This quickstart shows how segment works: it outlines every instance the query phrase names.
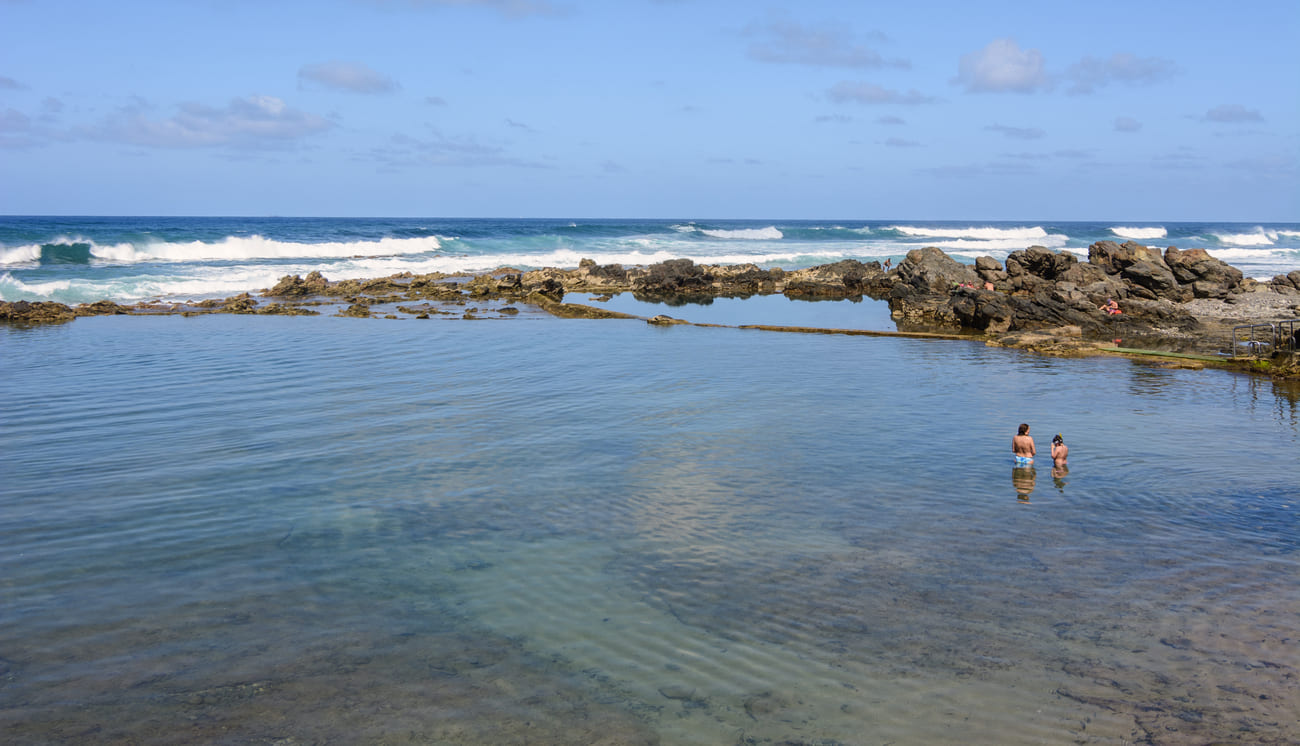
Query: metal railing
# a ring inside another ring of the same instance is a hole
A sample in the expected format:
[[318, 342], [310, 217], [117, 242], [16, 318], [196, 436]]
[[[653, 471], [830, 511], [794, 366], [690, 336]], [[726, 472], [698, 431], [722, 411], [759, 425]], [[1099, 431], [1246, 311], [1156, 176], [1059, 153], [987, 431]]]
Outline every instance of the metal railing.
[[1255, 358], [1270, 357], [1280, 351], [1295, 351], [1300, 349], [1300, 339], [1297, 335], [1297, 320], [1285, 320], [1275, 322], [1244, 325], [1233, 327], [1230, 353], [1232, 357], [1251, 357]]

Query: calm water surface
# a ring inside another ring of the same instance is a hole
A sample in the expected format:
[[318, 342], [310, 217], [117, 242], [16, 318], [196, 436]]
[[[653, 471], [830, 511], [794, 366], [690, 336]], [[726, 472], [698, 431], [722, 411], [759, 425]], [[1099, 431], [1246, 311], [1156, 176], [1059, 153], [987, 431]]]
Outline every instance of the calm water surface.
[[[216, 316], [199, 318], [93, 318], [58, 327], [0, 330], [0, 739], [8, 743], [605, 743], [609, 744], [1282, 742], [1300, 737], [1300, 491], [1300, 390], [1222, 372], [1159, 369], [1118, 359], [1061, 360], [964, 343], [545, 319], [449, 322]], [[1042, 451], [1057, 431], [1072, 447], [1069, 471], [1012, 470], [1009, 438], [1024, 420]]]

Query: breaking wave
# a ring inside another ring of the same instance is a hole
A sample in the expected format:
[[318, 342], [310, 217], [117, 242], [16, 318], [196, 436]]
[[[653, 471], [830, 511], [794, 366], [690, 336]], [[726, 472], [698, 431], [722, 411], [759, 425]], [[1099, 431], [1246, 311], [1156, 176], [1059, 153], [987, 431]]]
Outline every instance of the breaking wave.
[[723, 239], [756, 240], [778, 240], [784, 237], [783, 233], [773, 226], [763, 228], [753, 229], [736, 229], [732, 230], [716, 229], [698, 229], [701, 234], [714, 238]]
[[385, 238], [369, 241], [308, 243], [279, 241], [256, 235], [242, 237], [231, 236], [215, 242], [166, 242], [98, 244], [91, 240], [77, 237], [61, 237], [44, 244], [31, 244], [10, 248], [0, 248], [0, 266], [19, 266], [37, 264], [97, 263], [130, 264], [149, 262], [183, 263], [188, 262], [293, 259], [315, 259], [411, 255], [435, 251], [441, 248], [441, 242], [435, 237], [402, 238]]
[[1259, 227], [1254, 232], [1237, 234], [1215, 233], [1210, 234], [1221, 244], [1233, 246], [1270, 246], [1275, 244], [1280, 234], [1275, 231], [1266, 231]]
[[1137, 240], [1147, 240], [1167, 238], [1167, 230], [1163, 227], [1133, 227], [1117, 226], [1109, 228], [1109, 231], [1116, 236], [1121, 238]]
[[1036, 226], [1007, 228], [987, 227], [922, 227], [899, 225], [889, 227], [903, 235], [928, 238], [946, 238], [982, 241], [1006, 241], [1013, 240], [1022, 241], [1027, 240], [1038, 241], [1058, 236], [1064, 241], [1067, 237], [1048, 233], [1044, 228]]

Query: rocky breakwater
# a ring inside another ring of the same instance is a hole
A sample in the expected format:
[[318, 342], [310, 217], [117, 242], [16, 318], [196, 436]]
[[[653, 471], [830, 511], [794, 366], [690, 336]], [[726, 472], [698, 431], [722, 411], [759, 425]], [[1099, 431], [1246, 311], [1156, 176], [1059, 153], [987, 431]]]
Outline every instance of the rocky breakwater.
[[[875, 296], [887, 298], [900, 327], [918, 330], [959, 330], [990, 335], [1003, 344], [1061, 351], [1091, 347], [1120, 338], [1128, 345], [1207, 354], [1223, 350], [1235, 324], [1296, 317], [1300, 302], [1300, 271], [1262, 283], [1244, 278], [1241, 272], [1200, 249], [1159, 251], [1133, 242], [1121, 244], [1105, 241], [1091, 245], [1086, 263], [1072, 253], [1035, 246], [1011, 253], [1003, 264], [990, 257], [979, 257], [974, 265], [961, 264], [934, 247], [911, 251], [896, 269], [870, 287]], [[1113, 299], [1121, 312], [1114, 315], [1103, 309]]]
[[[598, 296], [629, 292], [639, 299], [678, 305], [716, 298], [779, 294], [804, 300], [886, 299], [900, 331], [971, 334], [998, 344], [1058, 353], [1085, 352], [1123, 340], [1124, 346], [1212, 354], [1225, 349], [1234, 325], [1300, 317], [1300, 270], [1259, 283], [1202, 250], [1152, 249], [1139, 244], [1104, 241], [1090, 246], [1087, 262], [1072, 253], [1035, 246], [1011, 253], [1003, 263], [984, 255], [972, 265], [960, 263], [937, 248], [915, 249], [890, 272], [876, 262], [843, 261], [799, 270], [764, 269], [752, 264], [704, 265], [682, 258], [645, 266], [600, 265], [586, 258], [576, 268], [523, 271], [505, 267], [473, 276], [405, 273], [377, 279], [330, 281], [317, 272], [287, 276], [258, 296], [243, 294], [231, 298], [188, 303], [120, 306], [107, 301], [70, 308], [58, 303], [28, 302], [0, 303], [0, 321], [19, 323], [63, 322], [83, 315], [172, 313], [317, 314], [316, 307], [337, 307], [339, 316], [402, 318], [514, 316], [517, 302], [563, 317], [611, 318], [628, 316], [590, 305], [565, 302], [566, 295], [580, 293]], [[1123, 312], [1111, 315], [1101, 308], [1112, 298]]]

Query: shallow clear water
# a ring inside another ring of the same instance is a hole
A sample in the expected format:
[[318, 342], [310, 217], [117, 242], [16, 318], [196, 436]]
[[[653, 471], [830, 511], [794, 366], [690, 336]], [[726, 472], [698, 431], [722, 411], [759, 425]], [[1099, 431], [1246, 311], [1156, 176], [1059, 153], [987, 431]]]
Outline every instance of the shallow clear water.
[[[1300, 494], [1294, 470], [1300, 439], [1300, 390], [1223, 372], [1160, 369], [1119, 359], [1053, 359], [966, 343], [533, 318], [460, 324], [303, 317], [92, 318], [57, 327], [0, 331], [0, 739], [8, 743], [343, 742], [428, 743], [986, 743], [1283, 741], [1300, 733]], [[1030, 422], [1041, 451], [1058, 430], [1072, 447], [1069, 472], [1012, 470], [1008, 444], [1018, 422]]]

